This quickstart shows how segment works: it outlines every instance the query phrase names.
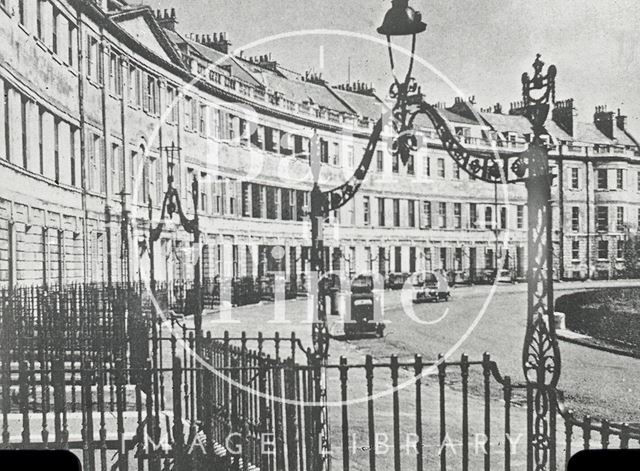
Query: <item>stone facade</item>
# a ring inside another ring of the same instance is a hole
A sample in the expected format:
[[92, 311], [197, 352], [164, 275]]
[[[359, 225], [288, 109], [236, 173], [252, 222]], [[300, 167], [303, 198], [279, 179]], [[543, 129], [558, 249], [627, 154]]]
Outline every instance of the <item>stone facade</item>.
[[[225, 34], [184, 36], [175, 31], [175, 14], [113, 1], [0, 0], [0, 181], [0, 284], [122, 280], [121, 221], [123, 210], [129, 212], [130, 271], [135, 278], [150, 269], [146, 245], [149, 224], [148, 207], [150, 198], [154, 223], [158, 222], [167, 174], [172, 170], [188, 216], [193, 212], [189, 190], [194, 177], [198, 179], [204, 277], [225, 276], [259, 276], [276, 270], [296, 277], [305, 271], [310, 231], [306, 215], [311, 179], [308, 161], [309, 140], [316, 132], [321, 139], [321, 184], [325, 189], [344, 183], [360, 160], [375, 122], [386, 105], [365, 85], [331, 87], [316, 76], [295, 76], [267, 56], [250, 59], [224, 56], [229, 44]], [[506, 266], [522, 278], [526, 273], [526, 192], [524, 185], [494, 186], [473, 179], [455, 167], [428, 122], [420, 123], [422, 147], [408, 167], [400, 164], [388, 152], [389, 128], [378, 144], [365, 185], [355, 199], [330, 218], [324, 230], [328, 261], [335, 270], [351, 271], [409, 272], [440, 267], [466, 273]], [[554, 186], [555, 265], [559, 277], [609, 276], [624, 267], [617, 257], [618, 242], [637, 230], [640, 216], [640, 169], [637, 144], [625, 130], [624, 118], [599, 108], [590, 123], [576, 123], [572, 100], [556, 104], [548, 137], [556, 180]], [[525, 150], [531, 129], [516, 103], [507, 115], [498, 108], [474, 112], [470, 102], [458, 99], [451, 107], [440, 110], [469, 148], [497, 147], [502, 153]], [[192, 277], [191, 237], [178, 227], [167, 225], [155, 250], [156, 279]], [[173, 144], [181, 149], [172, 163], [160, 149]]]

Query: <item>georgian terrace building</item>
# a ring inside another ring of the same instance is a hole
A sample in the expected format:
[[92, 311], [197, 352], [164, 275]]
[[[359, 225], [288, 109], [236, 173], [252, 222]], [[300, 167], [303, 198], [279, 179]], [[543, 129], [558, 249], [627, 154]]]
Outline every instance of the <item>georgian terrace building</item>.
[[[147, 270], [148, 197], [157, 223], [168, 171], [172, 171], [188, 215], [192, 214], [190, 190], [194, 176], [199, 180], [203, 276], [258, 276], [280, 270], [295, 278], [306, 270], [310, 233], [306, 214], [311, 183], [308, 139], [316, 132], [320, 138], [322, 187], [338, 186], [349, 176], [361, 158], [374, 124], [386, 107], [371, 88], [362, 84], [334, 87], [313, 75], [301, 76], [282, 67], [267, 55], [251, 58], [226, 56], [230, 43], [224, 33], [187, 36], [177, 32], [175, 12], [157, 12], [121, 1], [45, 0], [0, 0], [0, 213], [0, 284], [120, 280], [123, 275], [121, 225], [123, 210], [130, 214], [129, 246], [132, 277]], [[423, 147], [405, 167], [389, 154], [387, 138], [379, 143], [364, 187], [352, 202], [331, 216], [324, 230], [328, 266], [345, 271], [411, 272], [439, 267], [467, 273], [506, 266], [522, 278], [526, 272], [526, 196], [524, 186], [495, 186], [471, 179], [445, 154], [429, 121], [418, 122]], [[572, 100], [557, 103], [547, 129], [554, 170], [554, 230], [556, 274], [564, 279], [612, 275], [623, 268], [622, 245], [630, 232], [637, 232], [640, 215], [640, 169], [637, 142], [625, 131], [625, 118], [600, 108], [588, 122], [578, 122]], [[525, 150], [532, 131], [517, 102], [505, 113], [499, 106], [473, 113], [473, 101], [458, 100], [439, 109], [468, 148], [497, 147], [501, 153]], [[155, 249], [156, 279], [191, 278], [191, 236], [178, 227], [167, 227]], [[158, 149], [173, 143], [182, 149], [172, 162]]]

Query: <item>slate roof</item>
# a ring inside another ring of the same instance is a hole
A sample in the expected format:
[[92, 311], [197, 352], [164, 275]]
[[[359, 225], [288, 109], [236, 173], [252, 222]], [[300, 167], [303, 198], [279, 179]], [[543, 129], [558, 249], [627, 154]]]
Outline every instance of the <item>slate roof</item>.
[[616, 144], [599, 130], [594, 123], [590, 123], [578, 122], [576, 125], [575, 135], [574, 137], [576, 141], [592, 144], [605, 145], [612, 145]]
[[360, 116], [364, 116], [374, 120], [378, 119], [386, 110], [386, 106], [377, 96], [365, 95], [349, 91], [332, 88], [331, 92], [335, 94]]
[[632, 138], [624, 131], [621, 130], [616, 127], [614, 130], [614, 137], [618, 143], [618, 144], [626, 146], [636, 146], [636, 144]]
[[292, 80], [284, 78], [272, 72], [267, 71], [262, 74], [265, 81], [265, 86], [284, 95], [288, 99], [298, 103], [309, 103], [343, 113], [351, 113], [351, 110], [347, 107], [329, 90], [324, 85], [307, 82], [300, 80]]
[[557, 141], [572, 141], [575, 139], [566, 132], [557, 124], [549, 118], [545, 124], [545, 127], [547, 131], [552, 138]]
[[[435, 129], [434, 125], [428, 117], [422, 114], [420, 114], [415, 117], [414, 123], [417, 127], [427, 129], [431, 129], [431, 130]], [[440, 112], [443, 110], [439, 109], [437, 110]]]
[[439, 113], [450, 122], [458, 124], [479, 125], [478, 121], [473, 120], [461, 115], [457, 114], [450, 110], [445, 108], [446, 109], [438, 109]]
[[532, 133], [532, 129], [531, 124], [528, 119], [520, 115], [515, 115], [480, 112], [480, 116], [497, 132], [513, 132], [522, 135]]
[[[321, 84], [300, 80], [300, 75], [279, 67], [276, 71], [255, 64], [241, 57], [227, 56], [212, 48], [186, 38], [174, 31], [159, 26], [150, 7], [144, 6], [134, 6], [109, 14], [109, 19], [128, 37], [136, 41], [155, 58], [170, 67], [187, 71], [181, 54], [184, 50], [209, 62], [224, 68], [226, 73], [229, 68], [232, 76], [248, 84], [272, 90], [281, 94], [287, 99], [297, 103], [307, 103], [340, 113], [354, 114], [376, 120], [385, 109], [385, 105], [378, 97], [332, 88], [327, 84]], [[513, 132], [522, 136], [531, 133], [531, 125], [525, 117], [516, 115], [480, 112], [475, 118], [456, 113], [452, 108], [437, 108], [440, 115], [453, 125], [489, 126], [499, 132]], [[575, 122], [575, 136], [570, 136], [549, 118], [545, 126], [551, 137], [556, 141], [579, 142], [597, 145], [637, 147], [636, 141], [626, 132], [614, 127], [614, 139], [610, 139], [599, 130], [594, 123]], [[433, 130], [433, 125], [427, 117], [418, 114], [415, 121], [415, 126]]]
[[196, 54], [204, 60], [213, 64], [220, 68], [226, 66], [230, 66], [232, 75], [245, 82], [255, 85], [262, 86], [260, 82], [243, 68], [234, 57], [225, 54], [184, 37], [178, 33], [170, 30], [165, 30], [168, 37], [171, 41], [179, 47], [188, 47], [191, 52]]

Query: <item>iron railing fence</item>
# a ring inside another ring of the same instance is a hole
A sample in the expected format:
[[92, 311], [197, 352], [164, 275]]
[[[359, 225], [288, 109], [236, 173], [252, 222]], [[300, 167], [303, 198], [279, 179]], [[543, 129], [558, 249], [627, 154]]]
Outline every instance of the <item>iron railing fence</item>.
[[[53, 449], [69, 449], [78, 455], [86, 470], [148, 470], [175, 469], [175, 443], [194, 443], [198, 432], [198, 418], [195, 414], [194, 397], [196, 371], [192, 368], [184, 368], [176, 356], [173, 368], [153, 368], [150, 361], [143, 368], [126, 368], [121, 364], [96, 363], [88, 361], [74, 371], [77, 378], [78, 401], [72, 406], [70, 387], [58, 378], [70, 373], [67, 368], [58, 376], [54, 364], [44, 363], [32, 369], [25, 361], [19, 366], [17, 391], [6, 394], [5, 370], [2, 371], [2, 448]], [[157, 375], [161, 371], [171, 386], [160, 393]], [[107, 384], [105, 377], [115, 376], [114, 385]], [[127, 381], [127, 377], [138, 377], [135, 385]]]
[[[262, 470], [309, 469], [291, 467], [294, 462], [311, 460], [311, 449], [304, 449], [303, 444], [310, 428], [310, 406], [303, 406], [313, 393], [311, 376], [307, 373], [299, 377], [293, 374], [301, 367], [288, 358], [274, 358], [258, 351], [247, 348], [247, 342], [235, 342], [228, 337], [222, 340], [207, 335], [205, 345], [204, 356], [206, 364], [203, 374], [203, 407], [202, 427], [207, 445], [205, 469], [243, 470], [253, 466]], [[298, 403], [298, 405], [282, 404], [283, 399]], [[303, 449], [307, 453], [303, 458]]]
[[580, 417], [565, 404], [564, 396], [561, 391], [557, 391], [557, 399], [559, 413], [565, 425], [565, 433], [563, 439], [565, 451], [564, 460], [567, 464], [572, 454], [583, 449], [627, 449], [640, 447], [640, 423], [622, 423], [594, 417], [587, 415]]
[[[463, 354], [459, 361], [447, 361], [441, 356], [433, 361], [426, 361], [418, 355], [409, 359], [400, 359], [394, 356], [382, 361], [366, 356], [364, 362], [351, 362], [342, 356], [337, 364], [329, 364], [326, 371], [327, 399], [329, 403], [330, 453], [335, 469], [402, 469], [485, 469], [512, 469], [512, 463], [522, 456], [521, 450], [513, 449], [514, 439], [505, 439], [520, 433], [526, 433], [525, 423], [520, 414], [512, 413], [517, 401], [509, 378], [500, 376], [497, 366], [488, 355], [473, 361]], [[503, 407], [495, 409], [496, 398], [503, 398]], [[477, 381], [469, 382], [473, 375]]]
[[[440, 356], [436, 361], [425, 361], [419, 356], [402, 360], [394, 356], [384, 360], [366, 356], [363, 362], [344, 357], [319, 365], [283, 357], [264, 356], [248, 347], [251, 340], [244, 335], [236, 338], [226, 336], [210, 340], [205, 355], [212, 368], [205, 372], [205, 406], [204, 435], [217, 451], [215, 464], [233, 470], [253, 465], [261, 469], [294, 470], [311, 469], [317, 454], [335, 470], [364, 469], [412, 469], [513, 470], [532, 460], [533, 449], [528, 444], [528, 425], [527, 394], [535, 395], [535, 387], [503, 375], [488, 353], [475, 361], [462, 354], [460, 361], [449, 361]], [[580, 419], [564, 405], [561, 392], [553, 390], [548, 408], [552, 411], [548, 449], [550, 469], [564, 469], [571, 454], [585, 448], [626, 448], [640, 444], [640, 427], [636, 424], [623, 424], [588, 417]], [[314, 441], [313, 412], [318, 405], [313, 387], [316, 379], [320, 379], [326, 394], [321, 405], [327, 426], [318, 442]], [[286, 340], [294, 352], [297, 339]]]
[[[281, 336], [279, 332], [275, 332], [272, 336], [266, 336], [260, 331], [255, 337], [247, 335], [244, 331], [237, 335], [233, 335], [228, 331], [224, 331], [221, 337], [212, 337], [208, 340], [218, 342], [225, 348], [237, 347], [243, 350], [251, 350], [262, 356], [268, 355], [277, 360], [285, 359], [289, 359], [295, 362], [305, 362], [306, 358], [304, 355], [306, 351], [301, 340], [295, 332], [291, 332], [288, 336]], [[171, 337], [163, 337], [164, 342], [171, 341]], [[184, 325], [180, 325], [180, 329], [185, 329]]]
[[[230, 469], [297, 470], [317, 469], [317, 462], [331, 463], [331, 470], [369, 469], [512, 470], [532, 460], [527, 434], [532, 411], [526, 410], [527, 395], [536, 393], [531, 384], [511, 382], [489, 355], [473, 360], [463, 355], [459, 361], [441, 358], [427, 362], [421, 358], [361, 358], [356, 353], [321, 364], [308, 359], [298, 336], [234, 334], [208, 335], [202, 340], [202, 364], [195, 357], [195, 331], [175, 317], [158, 315], [142, 286], [88, 286], [41, 289], [18, 289], [0, 292], [0, 373], [2, 448], [69, 448], [80, 455], [86, 470]], [[561, 392], [553, 390], [545, 407], [551, 408], [549, 455], [550, 469], [563, 469], [566, 458], [580, 449], [640, 446], [640, 426], [587, 417], [580, 418], [565, 405]], [[157, 292], [158, 306], [165, 311], [170, 301]], [[323, 419], [319, 430], [317, 416]]]
[[50, 357], [55, 357], [74, 366], [84, 358], [94, 361], [99, 357], [112, 363], [117, 355], [129, 358], [134, 357], [138, 345], [135, 341], [137, 331], [147, 332], [149, 320], [141, 310], [141, 296], [133, 288], [94, 286], [71, 285], [63, 287], [6, 289], [0, 291], [0, 324], [3, 356], [13, 362], [19, 363], [26, 361], [32, 364]]
[[[228, 278], [222, 279], [218, 277], [205, 279], [201, 284], [202, 302], [202, 309], [214, 310], [219, 308], [221, 302], [225, 302], [232, 306], [240, 306], [256, 304], [262, 301], [271, 301], [275, 300], [276, 282], [274, 276], [266, 276], [261, 278], [245, 277]], [[187, 315], [193, 312], [192, 298], [194, 291], [194, 284], [192, 280], [173, 280], [175, 281], [158, 283], [156, 292], [166, 292], [169, 302], [169, 307], [175, 312]], [[302, 286], [299, 277], [290, 277], [285, 280], [283, 289], [285, 299], [292, 299], [297, 297]]]

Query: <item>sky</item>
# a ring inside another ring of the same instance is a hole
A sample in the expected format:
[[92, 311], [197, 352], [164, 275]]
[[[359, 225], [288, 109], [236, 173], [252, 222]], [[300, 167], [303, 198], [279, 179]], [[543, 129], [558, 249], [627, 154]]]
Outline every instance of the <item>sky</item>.
[[[530, 71], [536, 53], [542, 54], [543, 61], [558, 68], [557, 99], [575, 98], [579, 121], [591, 121], [596, 105], [607, 105], [610, 112], [620, 110], [629, 117], [629, 129], [640, 138], [640, 94], [637, 83], [640, 73], [640, 0], [411, 0], [409, 4], [422, 13], [427, 29], [417, 40], [416, 54], [460, 90], [464, 97], [474, 96], [478, 107], [488, 107], [500, 101], [506, 112], [510, 103], [521, 99], [521, 74]], [[234, 50], [243, 49], [245, 56], [269, 54], [284, 67], [303, 73], [308, 70], [320, 73], [332, 84], [346, 83], [350, 74], [351, 79], [373, 84], [380, 96], [385, 96], [392, 79], [386, 46], [364, 38], [326, 33], [291, 37], [269, 40], [270, 36], [304, 30], [327, 30], [349, 32], [381, 39], [376, 30], [391, 4], [388, 0], [190, 0], [144, 0], [144, 4], [161, 9], [175, 7], [179, 32], [206, 34], [226, 32]], [[457, 93], [432, 70], [417, 63], [414, 73], [428, 102], [452, 102]], [[266, 38], [266, 42], [250, 49], [246, 45]], [[399, 75], [406, 69], [406, 60], [397, 65]], [[400, 38], [399, 45], [409, 47], [406, 38]]]

